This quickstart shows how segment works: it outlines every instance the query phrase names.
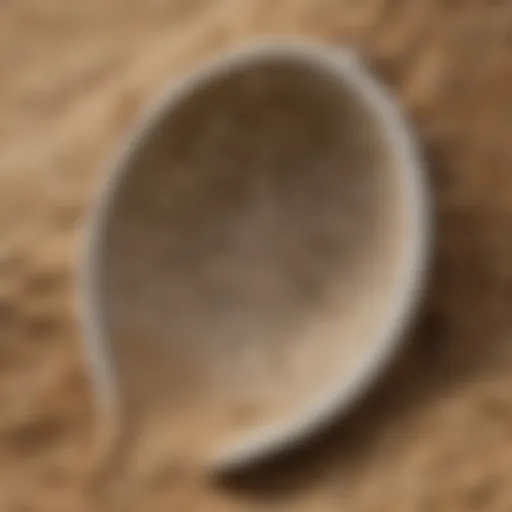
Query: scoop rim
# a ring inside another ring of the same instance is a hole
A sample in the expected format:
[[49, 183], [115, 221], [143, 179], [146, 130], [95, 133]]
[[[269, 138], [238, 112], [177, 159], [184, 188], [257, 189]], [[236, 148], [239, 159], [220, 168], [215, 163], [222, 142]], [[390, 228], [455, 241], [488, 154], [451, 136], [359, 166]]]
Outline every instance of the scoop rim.
[[411, 233], [407, 234], [405, 262], [393, 310], [371, 354], [357, 366], [349, 377], [342, 377], [333, 388], [321, 393], [322, 397], [292, 417], [254, 432], [214, 454], [207, 465], [215, 471], [229, 470], [255, 462], [291, 447], [329, 424], [336, 416], [346, 413], [356, 401], [364, 397], [375, 382], [391, 363], [393, 357], [404, 341], [404, 334], [417, 310], [424, 287], [431, 231], [428, 191], [425, 166], [411, 128], [391, 94], [365, 67], [357, 56], [350, 50], [312, 41], [275, 39], [252, 42], [237, 50], [232, 50], [203, 65], [200, 69], [170, 87], [145, 115], [121, 145], [107, 169], [107, 174], [87, 222], [79, 274], [79, 310], [84, 336], [85, 358], [91, 374], [93, 390], [100, 411], [116, 418], [119, 406], [119, 392], [114, 361], [108, 345], [106, 323], [102, 313], [100, 271], [104, 233], [111, 207], [120, 183], [132, 159], [145, 144], [155, 130], [191, 92], [207, 86], [209, 81], [220, 74], [227, 74], [233, 69], [254, 64], [270, 58], [286, 59], [321, 68], [345, 87], [350, 87], [372, 109], [383, 129], [387, 129], [390, 147], [401, 159], [400, 172], [406, 188], [404, 206], [411, 217]]

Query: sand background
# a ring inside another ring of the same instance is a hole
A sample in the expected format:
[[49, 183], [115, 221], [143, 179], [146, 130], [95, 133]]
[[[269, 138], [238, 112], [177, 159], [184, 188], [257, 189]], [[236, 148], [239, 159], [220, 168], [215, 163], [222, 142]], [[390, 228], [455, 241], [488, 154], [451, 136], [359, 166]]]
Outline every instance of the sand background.
[[[467, 511], [512, 511], [512, 130], [512, 5], [509, 1], [259, 0], [87, 0], [3, 0], [0, 11], [0, 510], [7, 512], [107, 510], [234, 511]], [[88, 475], [93, 443], [94, 412], [82, 356], [74, 302], [76, 257], [83, 218], [112, 150], [143, 109], [168, 82], [219, 51], [260, 34], [295, 34], [354, 46], [403, 103], [416, 126], [428, 161], [436, 205], [437, 236], [430, 291], [407, 348], [381, 385], [353, 416], [295, 455], [223, 486], [213, 486], [153, 457], [147, 465], [140, 461], [119, 475], [124, 502], [113, 491], [101, 496], [90, 490]]]

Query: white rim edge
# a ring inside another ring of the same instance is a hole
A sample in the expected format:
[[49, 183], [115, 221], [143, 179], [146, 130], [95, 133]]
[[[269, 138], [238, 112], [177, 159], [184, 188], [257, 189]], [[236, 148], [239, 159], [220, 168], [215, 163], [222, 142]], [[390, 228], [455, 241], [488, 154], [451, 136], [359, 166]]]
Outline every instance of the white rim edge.
[[411, 240], [395, 307], [376, 351], [349, 378], [345, 379], [312, 406], [283, 423], [259, 430], [217, 454], [211, 460], [210, 467], [215, 471], [222, 471], [249, 463], [291, 446], [319, 429], [357, 400], [363, 397], [370, 386], [389, 365], [393, 356], [403, 341], [404, 332], [409, 326], [423, 292], [431, 233], [428, 190], [424, 166], [418, 145], [399, 107], [382, 85], [363, 67], [351, 52], [315, 42], [277, 38], [257, 41], [215, 59], [167, 91], [145, 116], [121, 147], [108, 169], [107, 181], [100, 193], [86, 226], [85, 246], [79, 272], [79, 309], [83, 327], [85, 356], [92, 375], [93, 391], [101, 409], [111, 415], [116, 414], [119, 396], [114, 362], [105, 336], [106, 328], [102, 313], [100, 277], [99, 272], [102, 238], [105, 222], [119, 182], [130, 161], [158, 125], [187, 94], [204, 84], [211, 78], [232, 68], [255, 62], [261, 57], [280, 56], [311, 61], [359, 91], [361, 96], [374, 110], [383, 125], [389, 127], [389, 135], [403, 161], [403, 175], [409, 199], [410, 214], [413, 215]]

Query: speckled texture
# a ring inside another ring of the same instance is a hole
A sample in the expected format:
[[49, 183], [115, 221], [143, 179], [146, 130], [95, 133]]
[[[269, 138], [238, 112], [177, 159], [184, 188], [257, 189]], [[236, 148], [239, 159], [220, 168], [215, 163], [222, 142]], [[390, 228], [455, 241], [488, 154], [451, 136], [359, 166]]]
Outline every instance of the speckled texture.
[[148, 135], [124, 169], [98, 232], [94, 293], [109, 351], [113, 354], [120, 392], [122, 432], [164, 407], [170, 419], [162, 425], [175, 446], [204, 460], [232, 441], [290, 421], [316, 406], [334, 386], [340, 386], [375, 354], [389, 319], [403, 295], [400, 286], [414, 239], [412, 201], [404, 184], [401, 157], [389, 141], [388, 126], [379, 122], [356, 92], [307, 63], [268, 56], [250, 67], [219, 75], [175, 107]]
[[[408, 351], [390, 372], [388, 380], [351, 419], [290, 460], [247, 477], [228, 488], [215, 488], [166, 464], [138, 465], [120, 475], [130, 506], [118, 502], [105, 506], [108, 510], [247, 511], [336, 511], [343, 507], [356, 511], [464, 510], [507, 511], [512, 510], [512, 316], [512, 150], [509, 144], [512, 136], [512, 5], [505, 1], [418, 2], [373, 0], [189, 1], [122, 1], [6, 0], [0, 18], [0, 182], [0, 509], [7, 512], [101, 510], [103, 496], [93, 495], [86, 484], [93, 421], [72, 300], [74, 289], [73, 271], [80, 217], [89, 204], [93, 187], [100, 179], [106, 157], [140, 110], [167, 81], [220, 50], [258, 33], [303, 34], [333, 42], [353, 44], [400, 98], [417, 127], [428, 161], [436, 198], [437, 238], [432, 287]], [[113, 491], [105, 499], [118, 499]]]

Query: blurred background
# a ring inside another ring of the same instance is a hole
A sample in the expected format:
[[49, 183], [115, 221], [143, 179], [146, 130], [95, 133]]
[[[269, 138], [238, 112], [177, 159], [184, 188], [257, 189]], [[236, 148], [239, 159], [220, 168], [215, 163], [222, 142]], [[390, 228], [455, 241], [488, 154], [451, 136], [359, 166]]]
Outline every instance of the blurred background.
[[[504, 511], [512, 511], [512, 2], [504, 0], [90, 0], [2, 0], [0, 8], [0, 511], [9, 512], [102, 510], [237, 511]], [[162, 464], [120, 486], [108, 499], [91, 488], [89, 459], [93, 449], [94, 415], [75, 308], [75, 271], [84, 215], [115, 145], [163, 86], [217, 53], [258, 35], [302, 35], [336, 44], [352, 46], [400, 100], [417, 131], [428, 165], [435, 206], [436, 236], [429, 291], [406, 349], [380, 386], [352, 417], [291, 456], [220, 486], [201, 481]]]

